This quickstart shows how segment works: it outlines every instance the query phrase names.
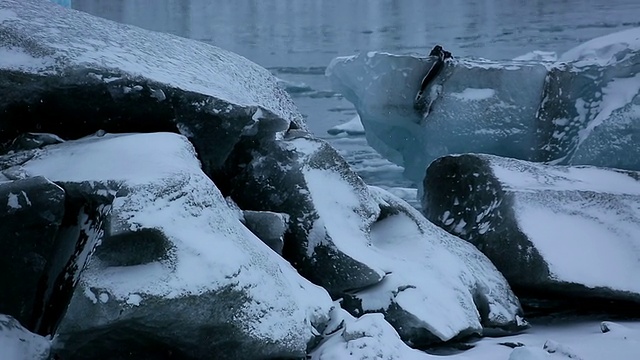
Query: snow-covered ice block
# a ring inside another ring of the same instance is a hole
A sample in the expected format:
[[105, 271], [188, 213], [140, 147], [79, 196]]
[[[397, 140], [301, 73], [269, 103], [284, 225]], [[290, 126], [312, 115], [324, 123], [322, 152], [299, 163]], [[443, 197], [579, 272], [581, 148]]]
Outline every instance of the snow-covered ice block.
[[640, 284], [636, 275], [640, 270], [640, 173], [636, 172], [585, 166], [555, 166], [481, 154], [443, 156], [428, 167], [424, 183], [423, 211], [429, 220], [453, 234], [471, 242], [488, 256], [514, 287], [535, 294], [560, 294], [567, 299], [584, 297], [640, 301]]
[[[58, 186], [41, 176], [27, 179], [12, 181], [2, 181], [0, 185], [0, 311], [16, 319], [33, 332], [41, 330], [40, 323], [44, 313], [52, 308], [49, 292], [55, 288], [52, 280], [59, 276], [62, 269], [56, 269], [51, 266], [54, 259], [62, 255], [59, 246], [61, 240], [55, 240], [61, 231], [65, 216], [65, 192]], [[5, 164], [0, 156], [0, 166]], [[56, 321], [61, 314], [57, 313]]]
[[282, 213], [278, 213], [266, 211], [255, 211], [247, 210], [243, 212], [244, 225], [273, 250], [281, 256], [284, 242], [284, 236], [289, 226], [289, 215]]
[[169, 350], [178, 355], [190, 358], [205, 358], [219, 352], [230, 358], [285, 357], [303, 357], [308, 344], [327, 320], [332, 303], [327, 292], [299, 276], [295, 270], [244, 227], [211, 180], [202, 172], [193, 147], [185, 137], [170, 133], [106, 135], [102, 137], [90, 137], [44, 148], [34, 157], [10, 172], [26, 176], [45, 176], [66, 189], [85, 183], [104, 185], [98, 192], [112, 193], [114, 197], [104, 236], [83, 273], [59, 328], [56, 344], [62, 357], [79, 352], [85, 357], [97, 357], [107, 348], [112, 354], [145, 351], [147, 355]]

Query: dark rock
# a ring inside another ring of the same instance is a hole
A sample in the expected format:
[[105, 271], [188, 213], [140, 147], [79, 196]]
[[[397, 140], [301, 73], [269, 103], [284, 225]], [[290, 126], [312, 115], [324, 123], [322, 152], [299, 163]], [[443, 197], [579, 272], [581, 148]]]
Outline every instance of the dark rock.
[[371, 264], [360, 258], [360, 252], [365, 252], [368, 245], [368, 228], [378, 216], [379, 209], [371, 197], [365, 184], [350, 168], [338, 152], [325, 142], [314, 138], [306, 132], [290, 131], [282, 140], [265, 140], [260, 142], [249, 139], [237, 146], [225, 167], [225, 171], [214, 178], [242, 209], [286, 213], [290, 219], [289, 228], [285, 236], [283, 254], [304, 277], [328, 290], [331, 295], [338, 296], [347, 290], [365, 287], [379, 282], [384, 274], [375, 264]]
[[65, 212], [65, 192], [58, 186], [42, 177], [0, 183], [0, 264], [0, 313], [11, 315], [34, 332], [37, 314], [36, 308], [42, 307], [45, 300], [42, 293], [50, 276], [55, 275], [50, 272], [51, 262], [58, 251], [56, 244], [57, 232], [62, 225]]

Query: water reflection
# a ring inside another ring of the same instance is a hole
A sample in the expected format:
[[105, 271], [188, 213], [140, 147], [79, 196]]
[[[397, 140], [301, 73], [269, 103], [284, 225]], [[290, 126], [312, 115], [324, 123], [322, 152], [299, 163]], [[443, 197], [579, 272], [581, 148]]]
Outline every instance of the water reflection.
[[562, 1], [462, 0], [350, 0], [276, 0], [272, 1], [250, 0], [74, 0], [74, 8], [117, 21], [204, 41], [241, 54], [265, 66], [324, 66], [336, 55], [371, 50], [424, 53], [436, 43], [441, 43], [456, 54], [492, 58], [511, 58], [533, 50], [563, 51], [587, 39], [620, 29], [639, 25], [640, 7], [636, 0], [566, 0]]

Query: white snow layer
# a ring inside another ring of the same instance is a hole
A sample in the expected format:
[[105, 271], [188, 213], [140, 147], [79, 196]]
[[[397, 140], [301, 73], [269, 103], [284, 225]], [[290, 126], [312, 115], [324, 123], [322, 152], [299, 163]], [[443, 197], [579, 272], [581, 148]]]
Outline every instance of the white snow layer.
[[636, 275], [640, 270], [640, 180], [640, 173], [584, 166], [580, 167], [553, 166], [490, 156], [482, 156], [490, 162], [493, 173], [507, 190], [513, 194], [515, 214], [520, 228], [530, 239], [548, 264], [553, 276], [561, 281], [573, 282], [592, 287], [603, 287], [640, 293], [640, 284]]
[[[114, 181], [131, 190], [127, 195], [114, 199], [111, 222], [124, 224], [134, 230], [145, 228], [159, 229], [169, 240], [175, 248], [168, 259], [141, 265], [103, 268], [95, 257], [81, 276], [80, 286], [86, 289], [96, 288], [104, 290], [121, 301], [143, 306], [145, 294], [171, 298], [200, 294], [228, 286], [247, 293], [250, 301], [243, 305], [237, 319], [248, 327], [247, 331], [257, 338], [283, 340], [293, 334], [303, 342], [308, 340], [314, 331], [309, 323], [327, 317], [332, 304], [327, 293], [298, 275], [291, 265], [277, 255], [243, 226], [210, 179], [201, 171], [192, 146], [183, 136], [169, 133], [106, 135], [100, 138], [92, 137], [57, 145], [48, 146], [22, 167], [30, 177], [40, 175], [55, 181], [71, 182], [90, 181]], [[101, 301], [109, 301], [108, 297], [99, 296]]]
[[396, 360], [413, 360], [430, 359], [434, 357], [420, 351], [409, 348], [401, 339], [393, 327], [386, 322], [381, 314], [366, 314], [358, 318], [353, 317], [345, 311], [337, 307], [338, 310], [332, 313], [332, 319], [339, 319], [343, 322], [340, 329], [333, 334], [311, 353], [311, 360], [334, 360], [353, 359], [364, 360], [373, 359]]
[[163, 33], [148, 31], [132, 26], [117, 23], [81, 12], [64, 8], [45, 0], [2, 0], [0, 4], [0, 21], [4, 34], [0, 46], [0, 68], [17, 70], [38, 74], [60, 74], [78, 67], [89, 69], [111, 70], [118, 74], [134, 77], [141, 76], [165, 84], [215, 97], [237, 105], [262, 107], [289, 121], [295, 120], [302, 125], [302, 116], [286, 92], [279, 86], [276, 78], [267, 70], [239, 55], [201, 42]]
[[32, 333], [26, 329], [14, 318], [8, 315], [0, 314], [0, 359], [5, 360], [48, 360], [51, 346], [50, 341], [43, 337]]
[[640, 51], [640, 27], [630, 29], [595, 38], [569, 50], [560, 56], [559, 61], [564, 62], [571, 62], [578, 66], [587, 65], [594, 65], [605, 66], [624, 61], [626, 57], [620, 57], [619, 54], [631, 55], [632, 52]]

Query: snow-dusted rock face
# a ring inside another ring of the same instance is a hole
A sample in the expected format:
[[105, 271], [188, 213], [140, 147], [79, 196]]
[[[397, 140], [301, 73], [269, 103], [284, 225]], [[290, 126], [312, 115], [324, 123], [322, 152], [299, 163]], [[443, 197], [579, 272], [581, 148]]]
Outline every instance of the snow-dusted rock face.
[[283, 139], [258, 143], [250, 142], [237, 148], [229, 162], [225, 175], [227, 191], [240, 207], [246, 210], [272, 211], [286, 213], [290, 218], [289, 228], [285, 238], [283, 254], [299, 271], [306, 278], [328, 290], [333, 295], [338, 296], [346, 290], [365, 287], [379, 282], [385, 273], [362, 256], [370, 244], [368, 229], [378, 216], [379, 208], [371, 198], [366, 185], [350, 168], [343, 158], [327, 143], [301, 131], [290, 131]]
[[590, 41], [562, 55], [558, 62], [523, 60], [496, 62], [481, 60], [456, 59], [448, 61], [429, 89], [430, 95], [434, 100], [427, 117], [424, 110], [415, 107], [414, 100], [422, 79], [433, 60], [415, 57], [373, 52], [334, 59], [326, 71], [335, 90], [340, 92], [355, 105], [362, 120], [369, 144], [389, 160], [404, 167], [406, 177], [421, 183], [427, 165], [440, 156], [459, 153], [485, 153], [534, 161], [554, 161], [559, 164], [584, 164], [640, 170], [640, 148], [636, 145], [640, 139], [640, 27]]
[[306, 353], [307, 346], [327, 320], [332, 303], [327, 293], [299, 276], [294, 269], [245, 228], [212, 182], [201, 170], [193, 148], [186, 138], [176, 134], [158, 133], [131, 135], [109, 135], [86, 138], [44, 148], [28, 161], [4, 172], [26, 176], [45, 176], [65, 188], [85, 189], [77, 184], [95, 183], [93, 196], [110, 194], [113, 200], [103, 234], [87, 267], [82, 273], [66, 313], [58, 329], [56, 349], [64, 359], [116, 358], [125, 354], [165, 356], [169, 352], [185, 358], [239, 358], [300, 357]]
[[0, 314], [0, 353], [3, 360], [49, 360], [51, 343], [45, 338], [30, 332], [21, 325], [19, 321], [9, 315]]
[[424, 183], [423, 211], [429, 220], [448, 231], [473, 243], [488, 256], [514, 287], [530, 295], [553, 295], [576, 299], [582, 297], [640, 301], [640, 285], [635, 275], [640, 269], [640, 173], [601, 168], [554, 166], [486, 155], [466, 154], [439, 158], [428, 167]]
[[640, 170], [640, 149], [637, 145], [640, 141], [640, 28], [635, 28], [591, 40], [563, 54], [559, 59], [561, 63], [547, 77], [538, 119], [539, 123], [540, 153], [536, 160], [546, 161], [553, 160], [561, 164], [586, 164], [636, 170]]
[[221, 164], [242, 134], [285, 130], [290, 127], [305, 128], [302, 116], [286, 92], [279, 87], [276, 78], [263, 68], [236, 54], [199, 42], [124, 25], [58, 6], [46, 0], [7, 0], [0, 3], [0, 22], [2, 29], [0, 40], [0, 117], [0, 145], [5, 146], [21, 133], [33, 131], [54, 133], [66, 139], [79, 138], [103, 129], [109, 132], [145, 132], [164, 131], [179, 132], [188, 137], [197, 149], [206, 173]]
[[58, 253], [56, 238], [63, 221], [65, 212], [65, 193], [60, 187], [42, 177], [35, 177], [27, 179], [0, 183], [0, 245], [0, 305], [0, 312], [12, 316], [33, 331], [37, 331], [44, 309], [50, 305], [45, 300], [47, 279], [58, 275], [51, 271], [52, 262]]
[[381, 216], [371, 227], [372, 250], [368, 256], [388, 273], [381, 283], [362, 290], [350, 292], [344, 296], [343, 307], [352, 313], [359, 315], [371, 312], [382, 312], [404, 340], [417, 348], [474, 334], [482, 334], [484, 328], [498, 328], [510, 331], [520, 330], [528, 325], [523, 320], [519, 301], [512, 292], [506, 280], [486, 257], [470, 244], [445, 232], [429, 222], [416, 210], [404, 201], [379, 188], [371, 187], [371, 192], [381, 208]]

